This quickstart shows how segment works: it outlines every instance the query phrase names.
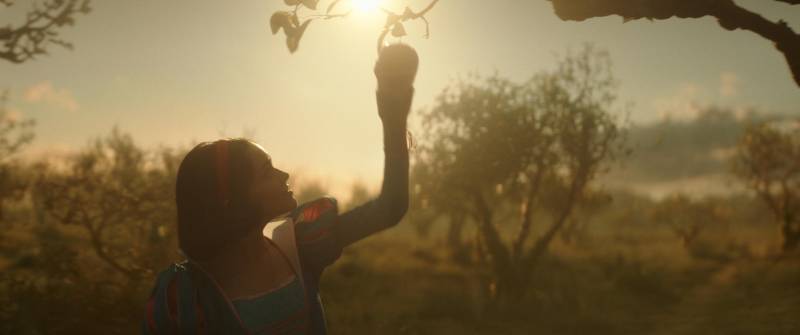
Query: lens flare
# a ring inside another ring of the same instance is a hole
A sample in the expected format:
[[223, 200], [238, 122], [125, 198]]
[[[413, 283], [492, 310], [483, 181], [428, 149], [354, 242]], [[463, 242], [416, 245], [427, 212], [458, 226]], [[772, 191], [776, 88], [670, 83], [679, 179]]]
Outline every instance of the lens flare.
[[382, 0], [352, 0], [353, 9], [359, 12], [364, 13], [372, 13], [376, 12], [379, 8], [381, 4]]

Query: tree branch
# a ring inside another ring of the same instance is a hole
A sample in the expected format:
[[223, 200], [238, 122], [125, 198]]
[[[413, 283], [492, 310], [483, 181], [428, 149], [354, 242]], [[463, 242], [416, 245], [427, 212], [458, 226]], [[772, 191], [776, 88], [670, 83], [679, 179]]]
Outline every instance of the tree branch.
[[492, 221], [492, 212], [482, 195], [476, 190], [474, 194], [474, 198], [479, 216], [478, 223], [481, 234], [485, 240], [487, 249], [492, 257], [492, 262], [495, 267], [497, 273], [504, 273], [510, 266], [510, 260], [508, 251], [503, 244], [499, 234]]
[[[626, 21], [644, 18], [649, 19], [666, 19], [674, 17], [683, 18], [698, 18], [706, 16], [712, 16], [717, 18], [720, 26], [728, 30], [744, 29], [755, 33], [773, 42], [786, 59], [796, 84], [800, 87], [800, 36], [791, 29], [785, 21], [772, 22], [759, 15], [737, 5], [731, 0], [551, 0], [557, 16], [563, 20], [583, 21], [590, 18], [614, 15], [622, 16]], [[792, 4], [799, 4], [800, 0], [776, 0]]]
[[576, 203], [578, 202], [580, 194], [586, 185], [585, 172], [580, 170], [575, 176], [571, 184], [567, 198], [564, 203], [564, 206], [556, 219], [546, 232], [537, 240], [535, 245], [527, 254], [525, 266], [523, 268], [524, 273], [532, 273], [534, 264], [537, 264], [538, 260], [544, 253], [547, 249], [550, 243], [564, 225], [571, 214]]
[[[60, 45], [69, 49], [72, 45], [58, 38], [58, 28], [74, 24], [74, 15], [79, 14], [86, 14], [91, 10], [89, 6], [90, 0], [51, 0], [43, 3], [42, 7], [35, 6], [31, 11], [27, 13], [25, 22], [17, 27], [8, 26], [0, 28], [0, 58], [13, 63], [22, 63], [39, 55], [47, 54], [46, 48], [49, 43]], [[1, 3], [6, 6], [12, 6], [14, 1], [6, 0]]]
[[107, 264], [130, 280], [134, 280], [138, 278], [139, 272], [124, 266], [120, 263], [116, 261], [116, 259], [107, 253], [102, 238], [102, 231], [107, 225], [102, 223], [95, 227], [88, 223], [84, 225], [89, 233], [92, 247], [96, 255]]
[[541, 186], [541, 182], [543, 174], [543, 169], [540, 167], [537, 171], [527, 195], [524, 210], [522, 215], [523, 219], [522, 225], [513, 246], [513, 251], [512, 255], [517, 260], [522, 254], [523, 247], [530, 231], [530, 227], [532, 223], [532, 216], [533, 210], [532, 208], [535, 203], [535, 199]]

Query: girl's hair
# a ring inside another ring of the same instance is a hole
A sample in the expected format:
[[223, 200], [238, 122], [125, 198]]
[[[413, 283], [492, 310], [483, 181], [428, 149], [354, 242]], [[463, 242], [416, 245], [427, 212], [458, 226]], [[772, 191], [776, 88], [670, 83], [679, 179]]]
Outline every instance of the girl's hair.
[[258, 152], [256, 146], [247, 139], [237, 138], [202, 143], [193, 148], [184, 158], [179, 167], [176, 180], [176, 197], [179, 247], [188, 259], [203, 260], [211, 258], [223, 248], [241, 238], [248, 232], [263, 223], [261, 208], [248, 199], [247, 192], [253, 181], [254, 173], [251, 160], [253, 155]]

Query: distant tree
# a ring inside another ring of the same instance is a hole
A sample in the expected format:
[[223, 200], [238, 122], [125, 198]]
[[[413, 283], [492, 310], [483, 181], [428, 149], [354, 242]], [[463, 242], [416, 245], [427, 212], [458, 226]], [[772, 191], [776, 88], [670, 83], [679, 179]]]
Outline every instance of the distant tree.
[[714, 220], [713, 213], [708, 207], [698, 202], [693, 201], [684, 195], [678, 194], [667, 198], [658, 203], [650, 214], [654, 222], [667, 226], [681, 241], [684, 246], [688, 248], [695, 241], [702, 231], [712, 224]]
[[[784, 20], [773, 22], [760, 15], [738, 5], [732, 0], [550, 0], [555, 10], [556, 15], [563, 20], [583, 21], [591, 18], [618, 15], [622, 17], [625, 22], [644, 18], [651, 20], [656, 19], [660, 20], [674, 17], [683, 18], [698, 18], [707, 16], [716, 17], [720, 26], [727, 30], [735, 30], [739, 29], [748, 30], [774, 43], [776, 48], [784, 55], [796, 84], [800, 87], [800, 35], [794, 32]], [[800, 4], [800, 0], [773, 0], [779, 2], [794, 5]]]
[[800, 131], [796, 126], [790, 130], [781, 130], [768, 123], [760, 123], [748, 126], [738, 145], [736, 155], [733, 161], [733, 172], [766, 204], [780, 224], [783, 237], [783, 251], [789, 251], [800, 247]]
[[735, 212], [734, 205], [730, 198], [721, 198], [709, 197], [701, 199], [692, 199], [683, 194], [675, 194], [659, 201], [648, 212], [650, 220], [656, 224], [668, 227], [681, 241], [688, 254], [694, 259], [724, 262], [751, 257], [752, 253], [748, 245], [729, 238], [725, 233], [729, 228]]
[[184, 150], [167, 149], [145, 150], [135, 144], [129, 136], [114, 129], [111, 134], [95, 140], [76, 154], [59, 159], [24, 164], [32, 181], [25, 204], [34, 215], [32, 221], [13, 227], [16, 234], [24, 233], [25, 239], [4, 238], [3, 263], [0, 268], [0, 334], [41, 334], [82, 333], [87, 331], [86, 320], [101, 320], [91, 325], [91, 332], [114, 334], [123, 329], [133, 329], [139, 324], [142, 299], [152, 287], [153, 272], [176, 258], [174, 191], [175, 174]]
[[174, 182], [181, 155], [174, 151], [164, 150], [154, 157], [136, 145], [130, 136], [115, 129], [109, 136], [94, 141], [86, 148], [71, 158], [64, 168], [49, 168], [39, 176], [32, 193], [35, 202], [39, 204], [47, 216], [57, 223], [78, 228], [85, 233], [87, 247], [115, 273], [127, 279], [119, 284], [135, 284], [142, 278], [150, 276], [152, 271], [163, 266], [170, 252], [176, 250], [175, 239], [176, 211], [174, 207]]
[[[20, 23], [14, 22], [8, 22], [4, 27], [0, 27], [0, 59], [15, 63], [21, 63], [48, 53], [48, 48], [53, 45], [58, 45], [72, 50], [73, 45], [59, 37], [59, 32], [63, 27], [74, 25], [76, 16], [80, 14], [86, 14], [90, 12], [90, 0], [43, 0], [38, 2], [32, 1], [23, 1], [33, 6], [25, 14], [24, 20]], [[16, 6], [18, 1], [14, 0], [0, 0], [0, 8]]]
[[19, 116], [11, 113], [7, 106], [7, 91], [0, 93], [0, 221], [2, 221], [4, 216], [3, 208], [6, 202], [20, 199], [24, 194], [27, 184], [27, 178], [23, 175], [24, 169], [14, 159], [15, 155], [26, 145], [32, 141], [34, 136], [32, 129], [35, 124], [33, 120], [27, 119], [23, 119]]
[[[434, 107], [423, 114], [424, 134], [415, 163], [422, 165], [428, 176], [421, 187], [432, 206], [453, 215], [459, 212], [476, 224], [479, 237], [476, 247], [479, 258], [489, 265], [497, 298], [503, 301], [518, 299], [529, 284], [536, 266], [558, 232], [564, 227], [573, 211], [589, 191], [590, 183], [609, 161], [621, 153], [621, 128], [611, 112], [615, 101], [615, 82], [611, 73], [608, 54], [587, 46], [581, 52], [564, 57], [556, 71], [538, 74], [522, 85], [496, 76], [460, 82], [444, 90], [436, 99]], [[538, 238], [528, 246], [535, 213], [542, 210], [552, 219]], [[517, 223], [517, 231], [508, 242], [503, 233], [509, 231], [511, 222]], [[503, 217], [508, 212], [519, 214], [509, 217]]]

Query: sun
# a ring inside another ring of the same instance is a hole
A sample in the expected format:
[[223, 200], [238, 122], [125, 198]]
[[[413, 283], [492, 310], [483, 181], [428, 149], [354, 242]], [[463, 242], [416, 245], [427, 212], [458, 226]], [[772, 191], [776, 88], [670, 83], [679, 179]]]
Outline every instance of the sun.
[[361, 13], [375, 13], [379, 9], [381, 4], [384, 0], [352, 0], [352, 5], [354, 10]]

